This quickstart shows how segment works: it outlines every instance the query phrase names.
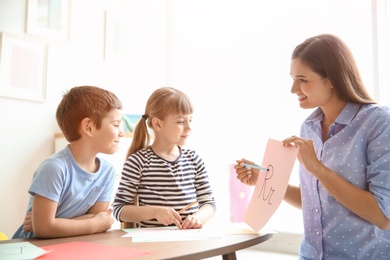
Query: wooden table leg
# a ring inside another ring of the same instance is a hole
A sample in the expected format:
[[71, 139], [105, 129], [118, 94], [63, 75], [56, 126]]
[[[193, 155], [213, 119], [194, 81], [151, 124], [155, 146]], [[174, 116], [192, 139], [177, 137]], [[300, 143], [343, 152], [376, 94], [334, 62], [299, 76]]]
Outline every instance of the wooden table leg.
[[222, 255], [222, 259], [225, 260], [237, 260], [236, 255], [236, 254], [237, 253], [233, 252], [228, 254]]

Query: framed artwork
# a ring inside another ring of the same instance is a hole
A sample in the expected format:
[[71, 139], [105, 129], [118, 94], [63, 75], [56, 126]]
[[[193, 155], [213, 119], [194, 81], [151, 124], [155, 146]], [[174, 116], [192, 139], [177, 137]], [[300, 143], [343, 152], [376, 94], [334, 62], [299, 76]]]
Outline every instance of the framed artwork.
[[122, 119], [122, 121], [123, 129], [125, 133], [130, 133], [134, 132], [135, 128], [137, 124], [140, 120], [142, 116], [141, 114], [123, 114]]
[[69, 29], [70, 7], [70, 0], [28, 0], [27, 19], [27, 34], [41, 37], [47, 39], [52, 40], [56, 40], [62, 42], [69, 42]]
[[129, 46], [131, 46], [131, 37], [132, 25], [128, 17], [128, 13], [125, 8], [120, 10], [116, 9], [110, 9], [106, 10], [105, 17], [105, 42], [104, 61], [121, 61], [125, 60], [129, 58], [131, 53]]
[[46, 78], [47, 60], [47, 43], [29, 37], [10, 34], [3, 32], [0, 35], [0, 96], [36, 101], [43, 102], [45, 99]]

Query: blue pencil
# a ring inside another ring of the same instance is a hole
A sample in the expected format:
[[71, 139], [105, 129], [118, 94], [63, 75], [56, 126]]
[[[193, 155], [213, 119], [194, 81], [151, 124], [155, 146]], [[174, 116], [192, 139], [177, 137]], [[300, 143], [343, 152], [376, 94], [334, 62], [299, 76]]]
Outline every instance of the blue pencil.
[[258, 169], [262, 170], [267, 171], [270, 169], [266, 168], [260, 166], [248, 164], [244, 164], [244, 167], [248, 168], [249, 167]]

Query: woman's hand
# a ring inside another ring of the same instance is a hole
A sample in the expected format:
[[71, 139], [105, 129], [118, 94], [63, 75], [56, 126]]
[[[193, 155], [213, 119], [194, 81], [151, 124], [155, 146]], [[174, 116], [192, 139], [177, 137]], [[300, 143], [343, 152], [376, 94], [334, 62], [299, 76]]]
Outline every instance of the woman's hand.
[[253, 186], [256, 184], [259, 172], [259, 169], [253, 169], [250, 167], [245, 167], [244, 164], [250, 164], [255, 165], [254, 162], [244, 159], [240, 159], [242, 160], [236, 160], [237, 164], [233, 167], [236, 169], [237, 179], [238, 179], [243, 183], [248, 185]]
[[314, 148], [313, 141], [310, 139], [306, 139], [295, 136], [292, 136], [282, 141], [283, 145], [287, 147], [291, 145], [292, 145], [296, 146], [299, 150], [298, 154], [298, 158], [299, 162], [303, 165], [305, 169], [313, 174], [315, 174], [318, 169], [320, 169], [323, 164], [317, 159]]

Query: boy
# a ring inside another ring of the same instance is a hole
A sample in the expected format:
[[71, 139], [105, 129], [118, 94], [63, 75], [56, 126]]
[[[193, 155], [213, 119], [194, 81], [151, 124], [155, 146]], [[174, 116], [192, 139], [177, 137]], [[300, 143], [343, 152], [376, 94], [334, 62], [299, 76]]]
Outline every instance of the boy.
[[89, 86], [73, 87], [69, 92], [65, 94], [57, 109], [56, 116], [57, 122], [69, 144], [66, 148], [44, 160], [35, 172], [29, 191], [30, 195], [26, 217], [23, 223], [13, 236], [13, 238], [19, 238], [38, 237], [42, 238], [65, 237], [105, 232], [110, 228], [114, 221], [111, 216], [112, 210], [108, 209], [114, 185], [115, 175], [115, 169], [110, 163], [96, 156], [100, 153], [112, 154], [117, 151], [119, 140], [124, 134], [121, 128], [122, 112], [122, 103], [113, 93], [97, 87]]

